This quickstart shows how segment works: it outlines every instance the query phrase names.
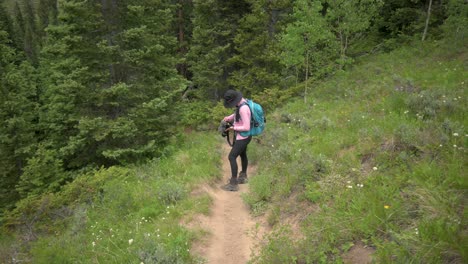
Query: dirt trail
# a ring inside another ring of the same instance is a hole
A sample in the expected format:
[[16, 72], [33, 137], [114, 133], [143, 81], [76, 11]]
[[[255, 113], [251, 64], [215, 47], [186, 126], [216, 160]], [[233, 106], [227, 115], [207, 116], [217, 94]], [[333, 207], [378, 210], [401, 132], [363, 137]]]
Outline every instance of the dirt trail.
[[[242, 264], [247, 263], [250, 258], [252, 251], [262, 235], [262, 228], [250, 214], [247, 206], [241, 198], [241, 194], [248, 191], [248, 184], [239, 185], [239, 192], [226, 192], [219, 187], [230, 179], [230, 166], [226, 156], [230, 147], [224, 146], [222, 155], [223, 163], [223, 180], [212, 187], [205, 187], [204, 190], [212, 197], [213, 201], [210, 215], [196, 219], [200, 227], [210, 233], [207, 241], [194, 246], [195, 254], [200, 256], [210, 264]], [[248, 176], [255, 175], [255, 168], [249, 165]], [[240, 166], [240, 159], [238, 163]]]

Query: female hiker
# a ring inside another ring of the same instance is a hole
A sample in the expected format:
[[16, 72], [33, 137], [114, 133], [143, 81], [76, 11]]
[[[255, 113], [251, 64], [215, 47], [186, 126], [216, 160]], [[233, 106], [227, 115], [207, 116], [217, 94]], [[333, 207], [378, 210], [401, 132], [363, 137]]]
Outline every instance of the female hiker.
[[[228, 90], [224, 95], [224, 106], [227, 108], [232, 108], [236, 107], [236, 111], [232, 115], [224, 117], [224, 121], [234, 124], [225, 131], [234, 131], [235, 135], [235, 140], [231, 150], [228, 156], [231, 168], [231, 177], [229, 183], [223, 186], [222, 189], [229, 191], [238, 191], [238, 184], [242, 184], [247, 182], [247, 170], [248, 164], [247, 147], [251, 140], [252, 136], [243, 137], [239, 132], [245, 131], [249, 131], [250, 129], [251, 112], [249, 107], [246, 103], [246, 99], [243, 97], [241, 92], [233, 90]], [[239, 155], [241, 158], [241, 171], [238, 178], [237, 176], [238, 171], [237, 158]]]

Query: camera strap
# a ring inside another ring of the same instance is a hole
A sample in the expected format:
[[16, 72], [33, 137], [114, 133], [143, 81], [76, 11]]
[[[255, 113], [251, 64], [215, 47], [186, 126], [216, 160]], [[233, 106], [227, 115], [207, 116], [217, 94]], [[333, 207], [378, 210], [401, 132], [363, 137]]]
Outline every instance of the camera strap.
[[235, 136], [236, 136], [234, 132], [233, 135], [232, 144], [231, 142], [229, 138], [230, 138], [230, 133], [231, 135], [230, 131], [227, 131], [227, 134], [226, 139], [228, 143], [231, 147], [234, 145], [235, 141]]

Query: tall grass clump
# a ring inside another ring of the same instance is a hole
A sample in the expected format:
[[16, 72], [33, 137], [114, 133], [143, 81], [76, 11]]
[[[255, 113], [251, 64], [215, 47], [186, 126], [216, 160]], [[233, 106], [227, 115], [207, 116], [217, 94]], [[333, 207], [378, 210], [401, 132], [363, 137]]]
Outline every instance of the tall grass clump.
[[253, 182], [247, 201], [255, 210], [255, 204], [264, 200], [262, 213], [267, 215], [274, 230], [282, 230], [287, 219], [301, 219], [298, 226], [291, 226], [301, 232], [267, 237], [266, 246], [254, 259], [254, 263], [269, 263], [278, 256], [272, 249], [280, 245], [290, 254], [287, 263], [341, 263], [349, 250], [358, 244], [368, 248], [368, 259], [378, 263], [463, 263], [468, 261], [467, 219], [464, 205], [467, 201], [466, 150], [468, 146], [467, 119], [466, 51], [449, 51], [440, 46], [428, 44], [417, 48], [402, 48], [391, 53], [366, 57], [349, 70], [340, 72], [326, 80], [315, 84], [306, 104], [300, 99], [291, 101], [272, 113], [263, 142], [255, 151], [259, 159], [259, 176], [268, 178], [269, 191], [267, 196], [254, 192], [265, 189], [264, 184]]
[[179, 224], [184, 215], [199, 212], [204, 212], [208, 206], [209, 200], [202, 197], [188, 199], [190, 191], [199, 183], [219, 177], [219, 153], [216, 146], [220, 142], [212, 135], [192, 133], [180, 139], [180, 147], [166, 152], [166, 156], [138, 166], [103, 168], [80, 175], [59, 192], [36, 197], [29, 197], [17, 204], [17, 208], [9, 213], [5, 218], [0, 242], [1, 262], [61, 263], [188, 263], [194, 260], [189, 251], [195, 235]]

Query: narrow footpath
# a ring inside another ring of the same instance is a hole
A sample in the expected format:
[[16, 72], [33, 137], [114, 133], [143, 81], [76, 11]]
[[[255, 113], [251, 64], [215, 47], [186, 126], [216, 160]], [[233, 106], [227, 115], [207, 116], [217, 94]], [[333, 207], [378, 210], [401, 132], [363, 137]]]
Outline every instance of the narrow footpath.
[[[230, 179], [230, 167], [227, 155], [230, 149], [226, 144], [223, 148], [222, 160], [223, 158], [223, 180], [212, 187], [205, 187], [204, 189], [211, 197], [213, 202], [209, 216], [201, 217], [197, 219], [198, 225], [209, 233], [208, 238], [206, 242], [195, 246], [194, 250], [196, 255], [200, 256], [210, 264], [243, 264], [248, 262], [252, 254], [256, 249], [255, 245], [260, 242], [263, 231], [262, 225], [257, 223], [251, 215], [247, 206], [242, 199], [240, 195], [248, 191], [249, 184], [240, 184], [238, 192], [226, 192], [219, 187]], [[249, 166], [248, 173], [250, 177], [255, 175], [255, 166]], [[240, 166], [240, 159], [238, 163]]]

